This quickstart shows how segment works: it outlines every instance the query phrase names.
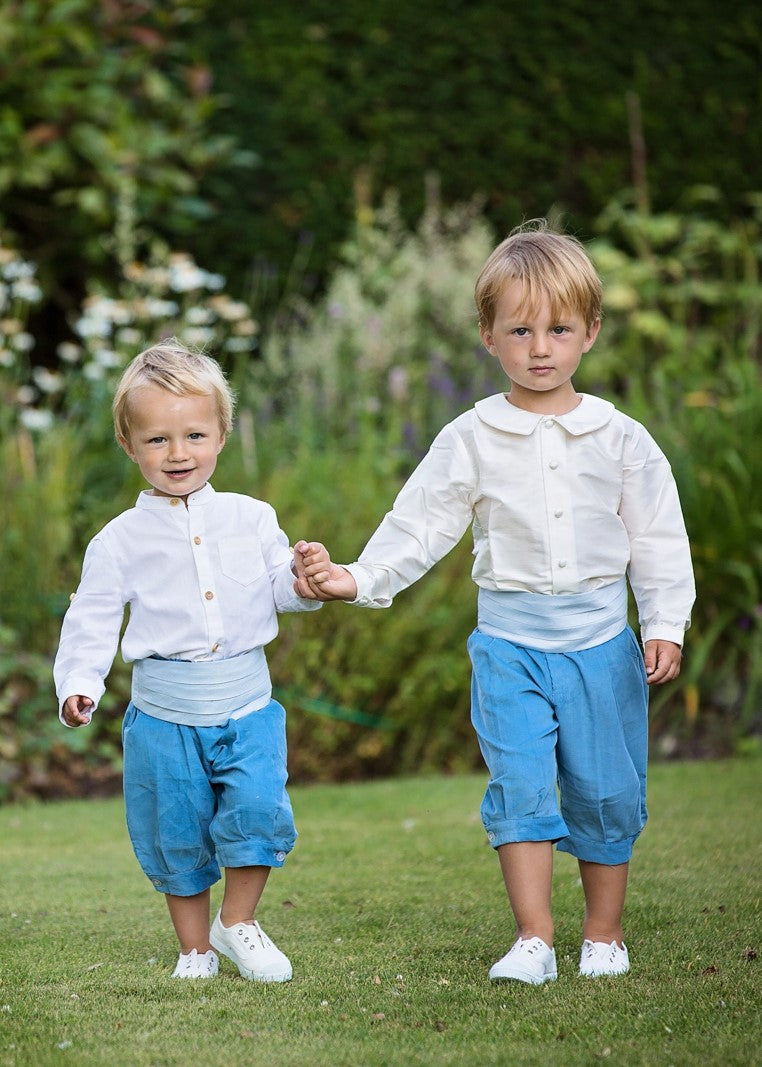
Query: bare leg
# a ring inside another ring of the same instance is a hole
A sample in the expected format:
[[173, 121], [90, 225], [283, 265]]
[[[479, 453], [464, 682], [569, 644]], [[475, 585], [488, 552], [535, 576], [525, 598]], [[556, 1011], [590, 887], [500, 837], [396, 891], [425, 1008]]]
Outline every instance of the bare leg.
[[225, 868], [225, 888], [220, 917], [223, 925], [228, 927], [240, 922], [251, 923], [256, 909], [266, 884], [271, 868], [266, 866], [250, 866], [238, 868]]
[[502, 872], [512, 911], [515, 919], [518, 936], [524, 939], [540, 937], [549, 947], [553, 947], [554, 927], [551, 912], [551, 896], [553, 857], [551, 841], [508, 843], [497, 848]]
[[210, 910], [210, 890], [208, 889], [201, 893], [184, 897], [166, 893], [166, 899], [171, 918], [183, 953], [188, 955], [194, 947], [201, 955], [211, 948], [209, 940]]
[[622, 946], [622, 918], [627, 884], [629, 863], [625, 863], [611, 866], [579, 860], [579, 868], [585, 896], [586, 908], [583, 930], [583, 937], [592, 941], [610, 943], [615, 941]]

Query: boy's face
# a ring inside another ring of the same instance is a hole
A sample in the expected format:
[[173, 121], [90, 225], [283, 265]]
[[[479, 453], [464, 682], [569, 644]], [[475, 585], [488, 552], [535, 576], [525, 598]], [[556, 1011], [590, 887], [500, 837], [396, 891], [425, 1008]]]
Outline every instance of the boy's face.
[[492, 328], [479, 328], [482, 341], [487, 349], [499, 362], [512, 384], [510, 396], [513, 404], [531, 411], [548, 414], [561, 414], [572, 409], [579, 402], [571, 380], [581, 361], [582, 355], [592, 347], [600, 327], [600, 319], [587, 328], [582, 316], [576, 312], [562, 314], [561, 318], [551, 315], [549, 300], [545, 295], [532, 310], [522, 305], [523, 291], [520, 281], [512, 280], [506, 283], [497, 302]]
[[184, 498], [203, 487], [214, 471], [218, 456], [225, 442], [225, 436], [220, 427], [214, 397], [204, 395], [178, 396], [156, 385], [145, 385], [136, 389], [130, 400], [130, 437], [119, 441], [126, 453], [139, 467], [143, 476], [153, 488], [154, 495]]

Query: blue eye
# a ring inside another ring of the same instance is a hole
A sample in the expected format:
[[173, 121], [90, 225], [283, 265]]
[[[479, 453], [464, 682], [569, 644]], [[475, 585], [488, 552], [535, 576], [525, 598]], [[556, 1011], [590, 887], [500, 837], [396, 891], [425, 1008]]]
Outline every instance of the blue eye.
[[514, 333], [516, 336], [523, 337], [527, 335], [529, 331], [526, 327], [519, 327], [514, 330]]

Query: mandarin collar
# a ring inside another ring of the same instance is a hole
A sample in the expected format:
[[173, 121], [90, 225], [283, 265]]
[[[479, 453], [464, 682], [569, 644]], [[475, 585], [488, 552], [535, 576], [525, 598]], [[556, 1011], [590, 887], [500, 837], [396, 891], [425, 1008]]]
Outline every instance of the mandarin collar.
[[[136, 503], [137, 508], [149, 510], [161, 510], [169, 508], [175, 508], [181, 501], [181, 497], [154, 496], [149, 490], [144, 490], [139, 494]], [[187, 499], [188, 507], [201, 506], [209, 503], [216, 492], [208, 482], [197, 491], [189, 495]]]
[[615, 409], [613, 404], [601, 398], [587, 394], [581, 394], [581, 400], [578, 406], [571, 411], [561, 415], [546, 415], [529, 412], [511, 404], [503, 392], [480, 400], [475, 405], [475, 410], [480, 420], [493, 428], [521, 435], [531, 435], [541, 421], [551, 420], [558, 423], [570, 434], [577, 436], [599, 429], [607, 424], [614, 415]]

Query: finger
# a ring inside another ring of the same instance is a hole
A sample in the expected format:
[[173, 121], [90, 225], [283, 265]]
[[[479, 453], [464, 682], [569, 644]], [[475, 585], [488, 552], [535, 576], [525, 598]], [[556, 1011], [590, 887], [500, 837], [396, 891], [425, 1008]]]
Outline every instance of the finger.
[[309, 580], [318, 584], [328, 580], [331, 576], [331, 572], [322, 565], [316, 565], [316, 566], [304, 568], [304, 577]]
[[296, 578], [293, 584], [294, 592], [300, 597], [304, 599], [317, 599], [308, 582], [302, 578]]

